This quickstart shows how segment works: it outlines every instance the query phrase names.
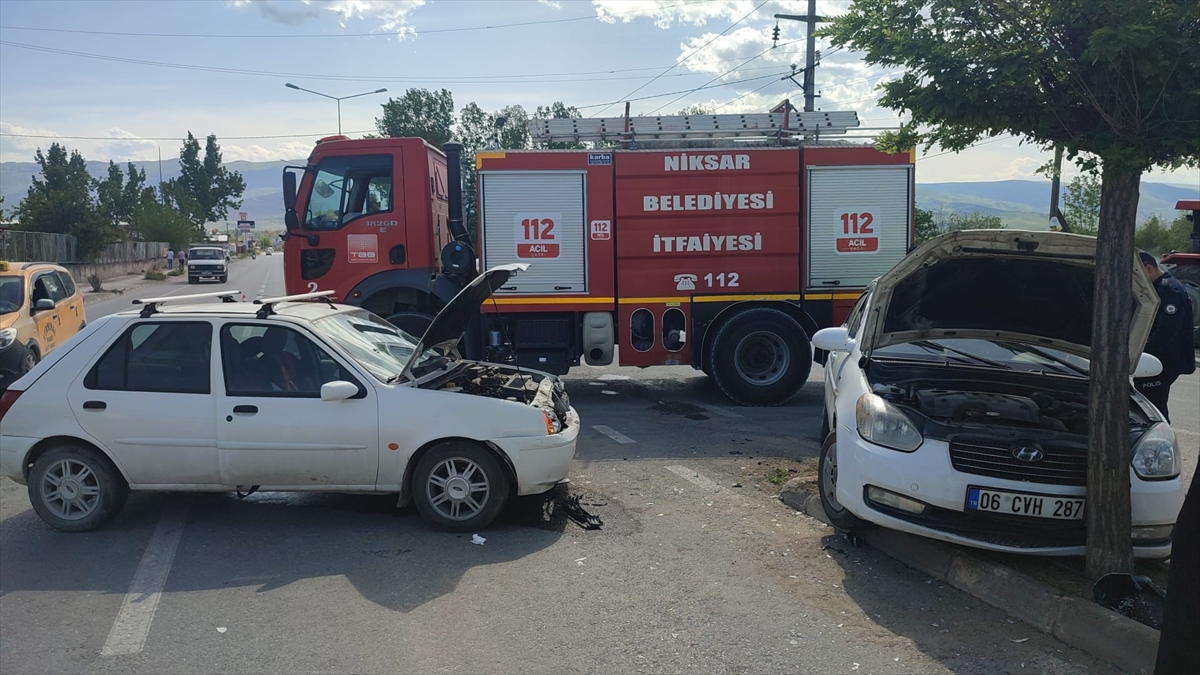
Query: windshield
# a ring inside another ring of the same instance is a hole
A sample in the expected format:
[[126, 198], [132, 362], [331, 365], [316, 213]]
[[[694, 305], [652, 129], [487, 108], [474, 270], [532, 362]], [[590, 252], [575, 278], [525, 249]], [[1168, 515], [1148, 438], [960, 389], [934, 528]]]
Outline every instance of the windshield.
[[1033, 372], [1053, 372], [1057, 374], [1084, 376], [1088, 374], [1089, 363], [1087, 359], [1058, 350], [1012, 342], [974, 339], [943, 339], [909, 342], [874, 349], [873, 356], [885, 358], [975, 365]]
[[0, 314], [5, 314], [18, 311], [23, 303], [24, 294], [23, 287], [23, 278], [20, 276], [0, 276]]
[[[419, 339], [404, 332], [376, 315], [364, 310], [353, 310], [325, 318], [314, 322], [315, 329], [343, 348], [350, 357], [354, 359], [374, 376], [382, 381], [393, 380], [401, 373], [411, 357]], [[441, 353], [427, 348], [414, 365], [414, 369], [441, 361]]]
[[225, 253], [223, 250], [215, 249], [191, 249], [188, 254], [189, 259], [195, 260], [218, 259], [223, 261], [225, 257]]

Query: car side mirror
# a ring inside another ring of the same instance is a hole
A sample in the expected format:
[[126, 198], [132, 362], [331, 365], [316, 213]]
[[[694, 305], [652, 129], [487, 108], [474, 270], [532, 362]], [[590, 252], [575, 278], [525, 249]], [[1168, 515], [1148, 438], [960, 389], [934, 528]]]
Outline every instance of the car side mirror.
[[55, 304], [53, 300], [45, 298], [37, 300], [34, 306], [34, 311], [37, 312], [55, 309]]
[[847, 328], [843, 326], [822, 329], [813, 334], [812, 343], [816, 348], [831, 352], [848, 352], [853, 349], [855, 342], [850, 336]]
[[1161, 361], [1156, 357], [1147, 353], [1142, 353], [1140, 356], [1131, 377], [1140, 378], [1153, 377], [1162, 373], [1163, 369]]
[[322, 385], [320, 393], [322, 401], [338, 401], [348, 399], [358, 394], [359, 390], [358, 386], [348, 381], [332, 381]]

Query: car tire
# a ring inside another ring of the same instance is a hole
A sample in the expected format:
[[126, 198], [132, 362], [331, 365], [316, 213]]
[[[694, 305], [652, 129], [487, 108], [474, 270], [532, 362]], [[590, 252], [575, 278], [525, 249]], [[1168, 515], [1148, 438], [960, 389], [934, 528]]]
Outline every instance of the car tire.
[[188, 283], [189, 285], [198, 283], [198, 279], [191, 277], [188, 278]]
[[77, 444], [61, 444], [45, 452], [35, 461], [28, 477], [28, 492], [32, 508], [42, 520], [56, 529], [68, 532], [81, 532], [96, 529], [111, 520], [124, 506], [129, 491], [126, 482], [108, 458], [92, 448]]
[[784, 312], [768, 308], [755, 308], [738, 313], [723, 323], [709, 346], [708, 360], [713, 378], [727, 397], [741, 404], [751, 406], [775, 406], [786, 402], [797, 394], [807, 379], [812, 367], [812, 352], [809, 340], [799, 323]]
[[40, 361], [38, 353], [36, 349], [32, 347], [26, 347], [26, 352], [21, 362], [21, 369], [19, 375], [23, 375], [33, 369]]
[[220, 277], [220, 284], [224, 284], [228, 282], [228, 277], [227, 275]]
[[493, 522], [502, 510], [509, 496], [510, 486], [508, 474], [500, 459], [487, 449], [468, 441], [448, 441], [436, 445], [422, 456], [414, 471], [411, 486], [413, 501], [421, 515], [430, 525], [443, 530], [462, 532], [483, 529]]
[[432, 323], [434, 317], [424, 313], [408, 311], [406, 312], [401, 312], [388, 316], [386, 320], [394, 326], [414, 337], [421, 338]]
[[855, 516], [838, 503], [836, 496], [837, 476], [836, 441], [836, 435], [828, 434], [824, 440], [819, 458], [818, 473], [818, 490], [822, 506], [829, 520], [836, 528], [848, 531], [861, 529], [865, 522]]

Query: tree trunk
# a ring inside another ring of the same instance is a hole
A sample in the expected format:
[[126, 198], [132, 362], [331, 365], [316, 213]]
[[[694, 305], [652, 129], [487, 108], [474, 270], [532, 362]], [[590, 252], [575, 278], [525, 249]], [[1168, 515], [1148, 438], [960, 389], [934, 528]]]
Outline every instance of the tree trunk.
[[1132, 282], [1136, 212], [1139, 196], [1140, 172], [1111, 169], [1106, 165], [1102, 173], [1102, 194], [1097, 246], [1090, 370], [1089, 452], [1086, 507], [1087, 529], [1086, 573], [1094, 579], [1108, 573], [1131, 573], [1133, 569], [1131, 532], [1129, 412], [1130, 398], [1130, 369], [1129, 334], [1133, 317]]

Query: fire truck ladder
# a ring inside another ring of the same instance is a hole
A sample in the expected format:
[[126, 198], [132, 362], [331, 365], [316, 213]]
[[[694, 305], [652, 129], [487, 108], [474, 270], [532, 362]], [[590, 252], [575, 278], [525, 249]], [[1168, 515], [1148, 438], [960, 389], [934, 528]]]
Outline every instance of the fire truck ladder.
[[760, 137], [784, 139], [798, 136], [816, 139], [826, 134], [841, 134], [860, 125], [856, 111], [809, 112], [788, 111], [776, 113], [670, 116], [558, 119], [535, 119], [529, 121], [529, 131], [533, 140], [546, 142], [595, 141], [638, 141]]

